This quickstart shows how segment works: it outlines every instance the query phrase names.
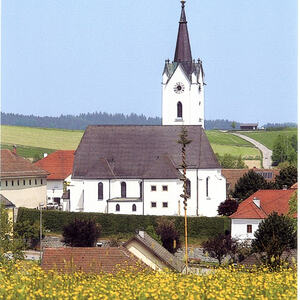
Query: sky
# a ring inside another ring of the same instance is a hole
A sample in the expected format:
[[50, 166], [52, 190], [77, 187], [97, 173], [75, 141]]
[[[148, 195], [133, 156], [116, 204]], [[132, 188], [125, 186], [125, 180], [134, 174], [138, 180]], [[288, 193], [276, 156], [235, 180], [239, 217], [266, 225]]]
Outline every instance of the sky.
[[[181, 5], [179, 0], [53, 0], [2, 0], [2, 46], [1, 85], [2, 111], [7, 112], [45, 116], [58, 116], [62, 114], [77, 114], [97, 111], [128, 114], [132, 113], [143, 114], [147, 116], [161, 116], [161, 79], [165, 58], [173, 59], [174, 55]], [[202, 58], [205, 75], [205, 118], [210, 120], [215, 119], [227, 119], [242, 122], [257, 122], [261, 125], [270, 122], [297, 122], [297, 0], [291, 0], [187, 0], [186, 13], [193, 58]]]

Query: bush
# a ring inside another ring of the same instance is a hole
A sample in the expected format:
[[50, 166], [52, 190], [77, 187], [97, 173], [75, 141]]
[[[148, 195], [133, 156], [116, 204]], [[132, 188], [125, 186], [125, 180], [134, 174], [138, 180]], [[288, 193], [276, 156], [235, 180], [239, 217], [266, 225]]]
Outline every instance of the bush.
[[208, 253], [211, 257], [216, 258], [220, 264], [225, 256], [229, 255], [233, 258], [235, 254], [237, 249], [237, 244], [236, 240], [232, 239], [230, 235], [231, 234], [219, 234], [218, 236], [210, 239], [203, 244], [204, 251]]
[[[97, 223], [101, 225], [101, 236], [108, 236], [120, 234], [135, 234], [136, 230], [146, 230], [149, 225], [156, 227], [159, 216], [144, 215], [122, 215], [98, 213], [67, 212], [52, 210], [45, 210], [43, 213], [43, 222], [46, 229], [56, 233], [62, 233], [63, 227], [71, 222], [76, 218], [79, 219], [88, 219], [93, 218]], [[223, 233], [225, 230], [230, 228], [230, 220], [225, 217], [188, 217], [188, 233], [190, 237], [197, 237], [205, 239], [212, 236], [215, 236], [219, 233]], [[17, 222], [28, 220], [32, 222], [39, 219], [39, 211], [35, 209], [19, 208]], [[180, 216], [176, 217], [174, 216], [165, 218], [174, 220], [176, 229], [182, 236], [184, 233], [184, 218]]]
[[266, 263], [272, 265], [276, 265], [280, 263], [280, 258], [283, 252], [291, 249], [295, 249], [297, 245], [297, 237], [295, 228], [293, 223], [289, 217], [283, 215], [279, 215], [275, 211], [259, 224], [258, 230], [254, 234], [255, 238], [252, 242], [252, 247], [254, 252], [264, 253], [264, 259]]
[[74, 221], [64, 227], [63, 234], [63, 242], [67, 245], [73, 247], [91, 247], [95, 246], [97, 240], [100, 236], [101, 229], [100, 225], [93, 220], [85, 220], [75, 219]]
[[225, 216], [229, 216], [235, 212], [237, 211], [239, 203], [235, 200], [230, 199], [226, 199], [224, 202], [220, 203], [219, 207], [218, 208], [218, 214], [221, 215]]
[[170, 253], [175, 253], [180, 246], [180, 239], [179, 241], [180, 236], [177, 230], [176, 231], [174, 220], [171, 220], [165, 217], [162, 217], [157, 220], [157, 226], [156, 231], [159, 235], [160, 236], [163, 247], [167, 249]]
[[[25, 220], [21, 222], [17, 222], [14, 227], [14, 231], [18, 237], [22, 239], [26, 248], [35, 248], [39, 242], [40, 236], [40, 224], [39, 220], [35, 220], [28, 221], [30, 220]], [[44, 235], [42, 235], [43, 239]]]

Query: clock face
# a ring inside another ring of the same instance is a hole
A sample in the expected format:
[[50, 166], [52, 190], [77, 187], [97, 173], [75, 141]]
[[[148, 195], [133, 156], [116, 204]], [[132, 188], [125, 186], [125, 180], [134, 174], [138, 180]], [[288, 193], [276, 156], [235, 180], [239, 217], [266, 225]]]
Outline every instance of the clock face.
[[178, 93], [179, 95], [179, 93], [183, 93], [185, 88], [183, 83], [179, 82], [177, 82], [174, 86], [174, 92]]

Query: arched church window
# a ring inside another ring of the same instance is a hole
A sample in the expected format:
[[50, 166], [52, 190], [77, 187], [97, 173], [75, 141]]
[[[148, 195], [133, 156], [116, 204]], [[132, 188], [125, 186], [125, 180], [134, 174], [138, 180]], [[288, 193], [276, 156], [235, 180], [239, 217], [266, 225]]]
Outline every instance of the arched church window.
[[103, 184], [104, 183], [100, 182], [98, 184], [98, 200], [102, 200], [103, 198]]
[[125, 182], [121, 182], [121, 198], [126, 198], [126, 183]]
[[118, 204], [116, 204], [116, 211], [120, 211], [120, 205]]
[[178, 118], [182, 118], [182, 103], [179, 101], [177, 104], [177, 116]]
[[142, 200], [142, 195], [143, 189], [142, 182], [139, 183], [140, 189], [140, 197]]
[[136, 204], [133, 204], [132, 207], [132, 211], [134, 211], [135, 213], [136, 209]]
[[187, 194], [190, 199], [191, 196], [191, 183], [189, 179], [187, 179], [186, 184], [186, 188]]
[[206, 180], [206, 197], [210, 196], [209, 195], [209, 177], [207, 177]]

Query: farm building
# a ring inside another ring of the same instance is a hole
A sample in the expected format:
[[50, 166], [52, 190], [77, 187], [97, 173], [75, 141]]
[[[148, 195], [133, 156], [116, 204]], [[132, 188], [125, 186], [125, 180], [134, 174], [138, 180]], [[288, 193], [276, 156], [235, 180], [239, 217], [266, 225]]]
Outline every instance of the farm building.
[[200, 58], [197, 62], [192, 59], [185, 10], [185, 1], [181, 1], [181, 12], [175, 53], [173, 63], [166, 59], [162, 79], [162, 126], [89, 126], [86, 130], [76, 151], [74, 157], [73, 171], [68, 193], [71, 211], [100, 212], [121, 214], [184, 215], [183, 203], [181, 195], [183, 191], [181, 147], [178, 141], [183, 125], [187, 128], [188, 136], [192, 141], [187, 147], [187, 181], [189, 196], [187, 214], [193, 216], [217, 216], [217, 207], [226, 197], [226, 182], [221, 173], [221, 169], [203, 129], [204, 121], [204, 75]]
[[1, 149], [1, 168], [0, 172], [1, 186], [1, 194], [5, 197], [17, 207], [36, 208], [42, 203], [46, 205], [46, 193], [47, 177], [48, 173], [44, 170], [33, 164], [28, 160], [17, 155], [15, 147], [13, 151], [6, 149]]
[[277, 212], [279, 214], [287, 214], [289, 210], [289, 201], [292, 196], [295, 192], [295, 189], [289, 189], [287, 190], [260, 190], [256, 192], [252, 195], [240, 203], [237, 211], [230, 216], [231, 220], [231, 233], [232, 237], [242, 240], [254, 239], [254, 234], [257, 229], [260, 222], [273, 212]]
[[68, 177], [72, 174], [73, 163], [74, 157], [74, 150], [58, 150], [48, 155], [42, 159], [36, 162], [35, 165], [43, 169], [49, 173], [47, 177], [47, 203], [56, 203], [62, 206], [64, 210], [67, 210], [67, 203], [63, 201], [64, 185], [68, 181]]
[[240, 130], [251, 130], [249, 131], [257, 130], [258, 128], [258, 123], [243, 123], [245, 124], [240, 124]]

